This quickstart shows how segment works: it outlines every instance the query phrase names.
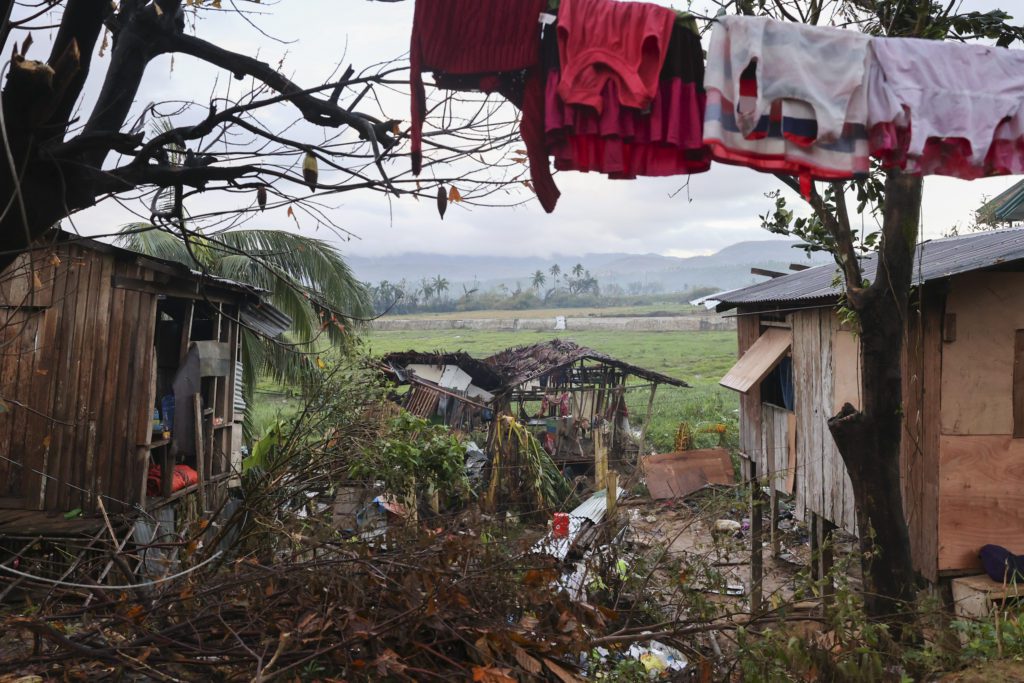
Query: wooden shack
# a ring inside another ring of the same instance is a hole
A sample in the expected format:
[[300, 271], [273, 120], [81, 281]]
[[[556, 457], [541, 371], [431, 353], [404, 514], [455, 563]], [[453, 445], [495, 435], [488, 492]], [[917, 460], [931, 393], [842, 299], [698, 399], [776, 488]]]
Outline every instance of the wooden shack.
[[[515, 415], [534, 428], [553, 457], [558, 463], [587, 465], [594, 462], [597, 444], [605, 448], [609, 463], [635, 459], [643, 443], [653, 410], [657, 387], [662, 384], [688, 388], [686, 382], [621, 360], [569, 340], [554, 339], [544, 342], [507, 349], [484, 360], [504, 379], [503, 387], [496, 391], [495, 405], [497, 409]], [[644, 417], [628, 414], [626, 393], [647, 390], [647, 399]], [[636, 437], [631, 434], [631, 421], [641, 426]]]
[[503, 380], [490, 366], [464, 352], [423, 352], [409, 351], [386, 354], [381, 360], [381, 369], [389, 379], [400, 385], [408, 385], [409, 389], [400, 399], [402, 406], [411, 413], [423, 418], [438, 417], [446, 425], [467, 433], [483, 426], [496, 390], [502, 386]]
[[[904, 501], [916, 570], [928, 580], [978, 570], [977, 552], [985, 543], [996, 543], [1024, 553], [1024, 277], [1024, 229], [1009, 229], [924, 242], [917, 247], [912, 314], [908, 317], [902, 362], [904, 417], [901, 463]], [[772, 482], [772, 492], [794, 493], [797, 517], [825, 520], [852, 533], [857, 532], [852, 487], [826, 422], [845, 402], [860, 403], [859, 345], [855, 332], [837, 316], [838, 272], [834, 266], [822, 266], [779, 277], [750, 287], [717, 295], [719, 311], [736, 310], [740, 359], [721, 382], [740, 393], [741, 454]], [[867, 255], [863, 263], [865, 278], [874, 279], [876, 256]]]
[[[243, 326], [274, 336], [288, 327], [288, 318], [261, 300], [262, 291], [251, 286], [199, 274], [180, 264], [144, 256], [89, 239], [62, 233], [57, 240], [20, 256], [0, 277], [0, 534], [60, 534], [80, 531], [100, 522], [101, 507], [112, 515], [141, 511], [171, 500], [173, 464], [185, 464], [197, 471], [199, 483], [174, 493], [172, 497], [224, 487], [237, 469], [241, 446], [240, 336]], [[147, 495], [147, 477], [153, 464], [162, 466], [159, 496]], [[170, 395], [174, 397], [173, 427], [169, 413]]]
[[[467, 431], [482, 428], [484, 419], [499, 413], [510, 413], [532, 428], [549, 453], [561, 464], [591, 466], [596, 456], [594, 430], [599, 427], [608, 432], [603, 453], [613, 462], [636, 454], [649, 423], [658, 385], [689, 387], [685, 382], [626, 362], [568, 340], [556, 339], [508, 349], [480, 361], [463, 352], [445, 353], [402, 352], [382, 357], [382, 369], [392, 379], [411, 388], [400, 400], [407, 409], [423, 417], [439, 416], [445, 424]], [[626, 392], [650, 391], [638, 439], [628, 433], [629, 417], [626, 407]]]

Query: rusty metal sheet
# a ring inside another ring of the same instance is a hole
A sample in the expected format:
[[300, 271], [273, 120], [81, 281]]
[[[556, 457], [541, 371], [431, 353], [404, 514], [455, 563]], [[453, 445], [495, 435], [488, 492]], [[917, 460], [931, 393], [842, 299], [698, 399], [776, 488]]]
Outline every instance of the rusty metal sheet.
[[686, 496], [709, 484], [734, 484], [733, 466], [727, 449], [713, 448], [646, 456], [641, 458], [641, 464], [651, 498], [662, 499]]

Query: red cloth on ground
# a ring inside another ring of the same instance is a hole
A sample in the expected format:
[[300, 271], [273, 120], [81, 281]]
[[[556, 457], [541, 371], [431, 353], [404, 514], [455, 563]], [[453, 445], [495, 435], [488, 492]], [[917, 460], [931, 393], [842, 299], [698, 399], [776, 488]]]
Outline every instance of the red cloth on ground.
[[661, 68], [665, 58], [676, 15], [672, 10], [648, 3], [607, 0], [563, 0], [560, 6], [557, 32], [559, 56], [562, 73], [558, 93], [566, 103], [589, 106], [601, 113], [604, 103], [602, 91], [608, 82], [617, 83], [619, 101], [625, 106], [643, 109], [648, 107], [657, 92]]
[[[188, 465], [180, 464], [176, 464], [173, 469], [172, 478], [172, 492], [178, 491], [192, 485], [198, 484], [199, 479], [197, 471]], [[147, 495], [157, 496], [161, 495], [162, 471], [160, 465], [152, 465], [149, 469], [147, 477]]]
[[[545, 211], [552, 212], [560, 194], [550, 174], [544, 138], [544, 82], [539, 68], [540, 50], [539, 16], [545, 6], [545, 0], [418, 0], [415, 7], [410, 53], [412, 103], [411, 122], [411, 152], [413, 173], [418, 175], [422, 167], [422, 126], [426, 111], [426, 100], [422, 76], [422, 71], [433, 71], [439, 87], [463, 90], [497, 91], [521, 109], [520, 131], [527, 149], [534, 189]], [[525, 71], [525, 78], [517, 77]]]

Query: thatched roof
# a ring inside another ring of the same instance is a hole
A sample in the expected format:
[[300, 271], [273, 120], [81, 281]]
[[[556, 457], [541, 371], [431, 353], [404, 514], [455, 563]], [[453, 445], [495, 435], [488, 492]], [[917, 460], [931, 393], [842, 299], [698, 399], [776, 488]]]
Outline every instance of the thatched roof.
[[688, 387], [687, 382], [634, 365], [568, 340], [555, 339], [533, 345], [511, 348], [489, 357], [484, 361], [502, 377], [506, 387], [515, 387], [582, 360], [588, 360], [616, 367], [629, 374], [651, 382], [683, 387]]
[[405, 352], [395, 352], [384, 355], [380, 360], [384, 365], [393, 368], [404, 368], [410, 365], [434, 365], [438, 366], [451, 365], [459, 367], [471, 377], [474, 385], [484, 390], [492, 392], [505, 386], [505, 380], [492, 367], [462, 351], [454, 352], [419, 352], [410, 350]]

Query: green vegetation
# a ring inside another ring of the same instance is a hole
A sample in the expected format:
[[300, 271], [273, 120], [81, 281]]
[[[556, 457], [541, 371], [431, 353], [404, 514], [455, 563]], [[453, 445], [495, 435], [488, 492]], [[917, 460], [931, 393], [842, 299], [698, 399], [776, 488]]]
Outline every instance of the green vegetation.
[[[652, 420], [646, 434], [659, 451], [671, 449], [679, 422], [687, 422], [695, 433], [697, 447], [707, 447], [722, 443], [734, 447], [737, 442], [738, 400], [735, 393], [718, 386], [718, 381], [735, 361], [737, 345], [736, 333], [732, 331], [703, 332], [575, 331], [562, 333], [563, 337], [640, 366], [681, 379], [692, 385], [689, 389], [663, 386], [658, 389]], [[464, 350], [475, 356], [484, 357], [509, 347], [537, 343], [557, 336], [552, 332], [522, 332], [479, 330], [416, 331], [374, 331], [367, 334], [365, 350], [374, 355], [413, 349], [423, 351], [445, 351]], [[646, 411], [648, 391], [639, 389], [628, 393], [628, 407], [638, 423]], [[717, 432], [716, 425], [725, 425], [724, 435]]]

